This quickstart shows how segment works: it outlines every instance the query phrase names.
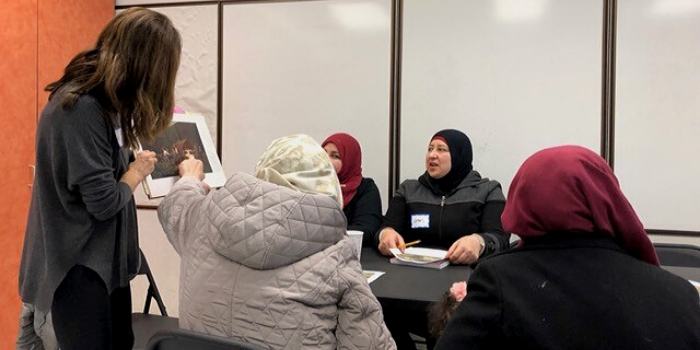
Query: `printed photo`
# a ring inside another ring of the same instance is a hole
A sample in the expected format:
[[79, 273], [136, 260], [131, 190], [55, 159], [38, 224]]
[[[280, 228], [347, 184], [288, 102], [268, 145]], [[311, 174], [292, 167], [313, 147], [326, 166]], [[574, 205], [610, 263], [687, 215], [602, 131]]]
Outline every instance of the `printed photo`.
[[203, 162], [205, 177], [203, 181], [213, 189], [223, 186], [226, 180], [220, 161], [203, 116], [191, 114], [173, 114], [173, 124], [165, 132], [150, 143], [141, 142], [139, 149], [150, 150], [156, 153], [158, 161], [152, 174], [147, 176], [143, 184], [144, 191], [150, 199], [167, 195], [179, 178], [178, 166], [189, 154]]
[[203, 144], [198, 131], [196, 123], [186, 122], [175, 122], [160, 136], [156, 138], [152, 144], [142, 143], [142, 149], [155, 151], [158, 161], [151, 176], [153, 180], [167, 177], [178, 176], [178, 166], [181, 161], [185, 159], [187, 155], [192, 155], [204, 163], [204, 173], [211, 173], [212, 169]]
[[437, 257], [431, 256], [422, 255], [408, 254], [402, 253], [404, 254], [396, 254], [396, 257], [402, 261], [415, 263], [420, 264], [425, 264], [435, 262], [443, 259]]

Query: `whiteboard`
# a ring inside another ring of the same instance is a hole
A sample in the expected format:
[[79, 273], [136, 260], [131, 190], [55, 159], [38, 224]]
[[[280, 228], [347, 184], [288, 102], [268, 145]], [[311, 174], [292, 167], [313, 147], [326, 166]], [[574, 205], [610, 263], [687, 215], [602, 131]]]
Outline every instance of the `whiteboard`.
[[647, 228], [656, 229], [700, 231], [700, 114], [700, 30], [700, 2], [693, 0], [618, 0], [618, 11], [615, 170], [625, 193]]
[[253, 172], [257, 160], [273, 139], [290, 134], [306, 133], [320, 142], [334, 132], [346, 132], [358, 138], [363, 150], [363, 175], [374, 179], [379, 187], [385, 208], [387, 202], [389, 113], [391, 50], [391, 0], [329, 0], [320, 1], [226, 4], [223, 15], [223, 92], [222, 161], [225, 173], [229, 175], [236, 171]]
[[505, 193], [518, 167], [529, 155], [543, 148], [565, 144], [581, 145], [600, 153], [601, 97], [602, 1], [558, 0], [442, 0], [438, 2], [427, 0], [404, 0], [400, 179], [416, 178], [425, 171], [424, 159], [430, 137], [442, 128], [456, 128], [466, 133], [472, 140], [474, 151], [474, 168], [484, 176], [501, 182]]

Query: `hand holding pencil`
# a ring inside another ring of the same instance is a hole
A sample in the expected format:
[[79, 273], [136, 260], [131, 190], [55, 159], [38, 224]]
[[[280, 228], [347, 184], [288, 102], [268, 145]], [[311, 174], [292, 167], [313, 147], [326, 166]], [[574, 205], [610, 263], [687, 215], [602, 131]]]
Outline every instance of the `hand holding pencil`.
[[403, 253], [405, 248], [410, 246], [415, 245], [421, 242], [421, 240], [417, 240], [415, 241], [414, 241], [397, 246], [397, 248], [401, 249], [401, 250]]
[[398, 248], [403, 254], [406, 247], [420, 243], [420, 240], [407, 243], [405, 243], [403, 237], [397, 232], [393, 228], [387, 227], [380, 234], [380, 242], [378, 248], [382, 254], [388, 256], [392, 256], [390, 249], [394, 248]]

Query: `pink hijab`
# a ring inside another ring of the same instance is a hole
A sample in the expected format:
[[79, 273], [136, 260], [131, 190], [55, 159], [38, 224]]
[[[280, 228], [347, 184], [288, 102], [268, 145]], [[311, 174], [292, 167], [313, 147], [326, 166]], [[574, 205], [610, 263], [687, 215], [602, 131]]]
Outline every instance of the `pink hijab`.
[[337, 133], [330, 136], [322, 143], [322, 147], [329, 143], [333, 143], [338, 149], [340, 158], [342, 162], [342, 167], [340, 171], [337, 175], [342, 186], [343, 203], [343, 207], [346, 207], [356, 193], [362, 179], [361, 154], [361, 148], [357, 140], [351, 136], [345, 133]]
[[553, 231], [564, 231], [584, 233], [595, 232], [608, 234], [629, 254], [650, 264], [659, 265], [659, 260], [643, 226], [630, 204], [622, 193], [617, 179], [603, 158], [588, 149], [576, 146], [562, 146], [538, 151], [523, 163], [512, 181], [502, 219], [504, 230], [517, 234], [526, 242], [528, 237], [541, 236]]

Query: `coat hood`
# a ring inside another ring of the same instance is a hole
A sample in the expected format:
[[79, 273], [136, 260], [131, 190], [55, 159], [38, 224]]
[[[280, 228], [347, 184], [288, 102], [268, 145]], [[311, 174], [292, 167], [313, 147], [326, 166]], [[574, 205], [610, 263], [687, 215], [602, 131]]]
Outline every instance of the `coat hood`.
[[346, 219], [337, 201], [326, 195], [319, 195], [304, 193], [264, 181], [244, 173], [235, 173], [223, 187], [212, 194], [214, 212], [207, 213], [216, 229], [211, 230], [207, 238], [215, 252], [231, 260], [251, 268], [260, 270], [273, 269], [289, 265], [336, 244], [346, 235]]

